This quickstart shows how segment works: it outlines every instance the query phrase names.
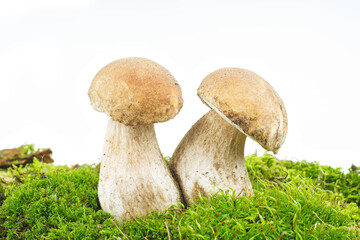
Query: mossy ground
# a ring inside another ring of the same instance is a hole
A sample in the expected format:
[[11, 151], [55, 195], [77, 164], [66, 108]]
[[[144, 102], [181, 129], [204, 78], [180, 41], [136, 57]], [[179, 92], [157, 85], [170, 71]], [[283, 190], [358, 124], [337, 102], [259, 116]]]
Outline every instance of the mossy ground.
[[360, 184], [359, 170], [349, 169], [348, 173], [315, 163], [280, 161], [272, 156], [266, 154], [260, 157], [253, 155], [246, 158], [255, 193], [254, 197], [235, 196], [228, 192], [219, 191], [219, 193], [209, 198], [200, 197], [198, 201], [184, 209], [180, 206], [174, 206], [162, 214], [154, 213], [146, 218], [133, 220], [121, 225], [114, 221], [112, 216], [101, 210], [97, 197], [97, 187], [99, 166], [86, 165], [72, 170], [65, 166], [59, 167], [37, 161], [30, 165], [7, 170], [7, 176], [15, 180], [0, 187], [0, 239], [336, 239], [360, 239], [360, 216], [358, 188]]

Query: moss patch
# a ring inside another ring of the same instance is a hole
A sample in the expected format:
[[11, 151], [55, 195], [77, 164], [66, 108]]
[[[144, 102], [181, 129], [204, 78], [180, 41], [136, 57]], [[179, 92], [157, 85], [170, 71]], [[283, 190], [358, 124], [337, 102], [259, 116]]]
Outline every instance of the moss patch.
[[37, 161], [29, 165], [8, 170], [8, 176], [17, 179], [7, 185], [2, 192], [5, 200], [0, 208], [0, 239], [170, 239], [230, 239], [360, 239], [360, 210], [354, 201], [341, 192], [341, 188], [325, 189], [329, 186], [342, 186], [338, 184], [330, 185], [336, 179], [328, 175], [339, 174], [336, 169], [330, 170], [317, 164], [293, 163], [280, 161], [267, 154], [261, 157], [254, 155], [246, 158], [255, 193], [255, 197], [235, 196], [230, 192], [219, 191], [219, 193], [209, 198], [202, 197], [186, 209], [175, 205], [163, 214], [154, 213], [145, 218], [127, 222], [120, 226], [112, 216], [101, 210], [97, 197], [97, 190], [99, 167], [86, 165], [72, 170], [66, 167], [56, 167], [52, 165], [45, 165]]

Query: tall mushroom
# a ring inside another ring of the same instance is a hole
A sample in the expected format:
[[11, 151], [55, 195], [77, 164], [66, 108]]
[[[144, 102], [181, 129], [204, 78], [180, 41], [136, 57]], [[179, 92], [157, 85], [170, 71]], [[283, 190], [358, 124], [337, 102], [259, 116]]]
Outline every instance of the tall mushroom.
[[172, 176], [170, 171], [160, 152], [155, 133], [153, 123], [166, 121], [174, 117], [182, 107], [183, 102], [181, 94], [181, 88], [170, 72], [160, 65], [150, 60], [142, 58], [125, 58], [113, 62], [105, 66], [98, 72], [92, 82], [88, 93], [91, 103], [95, 110], [106, 113], [110, 116], [106, 132], [100, 171], [98, 193], [100, 203], [103, 210], [114, 215], [118, 221], [123, 222], [138, 216], [142, 217], [154, 211], [163, 211], [182, 200], [178, 185]]
[[284, 105], [280, 97], [267, 82], [255, 73], [245, 69], [235, 68], [222, 68], [208, 75], [202, 82], [198, 90], [198, 95], [205, 104], [212, 109], [195, 123], [176, 148], [170, 163], [170, 168], [180, 184], [186, 203], [189, 204], [198, 198], [199, 191], [202, 196], [208, 196], [216, 192], [220, 189], [226, 190], [231, 189], [238, 195], [247, 194], [252, 196], [253, 192], [244, 159], [244, 144], [247, 136], [259, 143], [265, 149], [276, 153], [284, 141], [287, 130], [287, 117]]

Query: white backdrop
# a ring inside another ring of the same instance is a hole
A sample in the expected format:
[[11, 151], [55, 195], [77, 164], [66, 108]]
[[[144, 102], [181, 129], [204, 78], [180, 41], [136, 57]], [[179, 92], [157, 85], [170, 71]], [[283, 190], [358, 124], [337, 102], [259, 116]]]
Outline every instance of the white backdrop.
[[[166, 123], [160, 123], [155, 126], [160, 147], [164, 155], [170, 156], [185, 133], [208, 109], [196, 95], [197, 87], [207, 74], [222, 67], [242, 67], [256, 72], [271, 84], [283, 99], [288, 112], [289, 128], [287, 138], [278, 155], [280, 159], [316, 161], [326, 165], [347, 168], [352, 164], [360, 165], [358, 150], [360, 131], [359, 95], [360, 63], [360, 1], [172, 1], [104, 1], [70, 0], [47, 1], [43, 0], [23, 1], [0, 1], [0, 149], [16, 147], [24, 143], [33, 143], [40, 148], [51, 147], [56, 164], [97, 163], [101, 154], [104, 134], [108, 117], [102, 113], [95, 112], [90, 106], [87, 91], [93, 77], [100, 68], [114, 60], [125, 57], [136, 56], [152, 59], [167, 68], [175, 77], [182, 88], [184, 105], [178, 116]], [[248, 138], [245, 152], [262, 154], [264, 150], [257, 144]]]

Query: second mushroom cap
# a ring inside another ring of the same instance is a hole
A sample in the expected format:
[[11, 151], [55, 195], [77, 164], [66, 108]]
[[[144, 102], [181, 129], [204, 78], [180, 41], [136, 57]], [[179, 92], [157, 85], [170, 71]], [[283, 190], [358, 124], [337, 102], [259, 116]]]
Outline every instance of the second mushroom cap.
[[254, 72], [245, 69], [237, 68], [222, 68], [212, 73], [205, 77], [198, 89], [198, 95], [204, 103], [219, 113], [224, 119], [237, 128], [243, 133], [257, 142], [267, 150], [272, 151], [276, 153], [283, 143], [287, 132], [287, 116], [283, 101], [271, 86], [267, 82]]

